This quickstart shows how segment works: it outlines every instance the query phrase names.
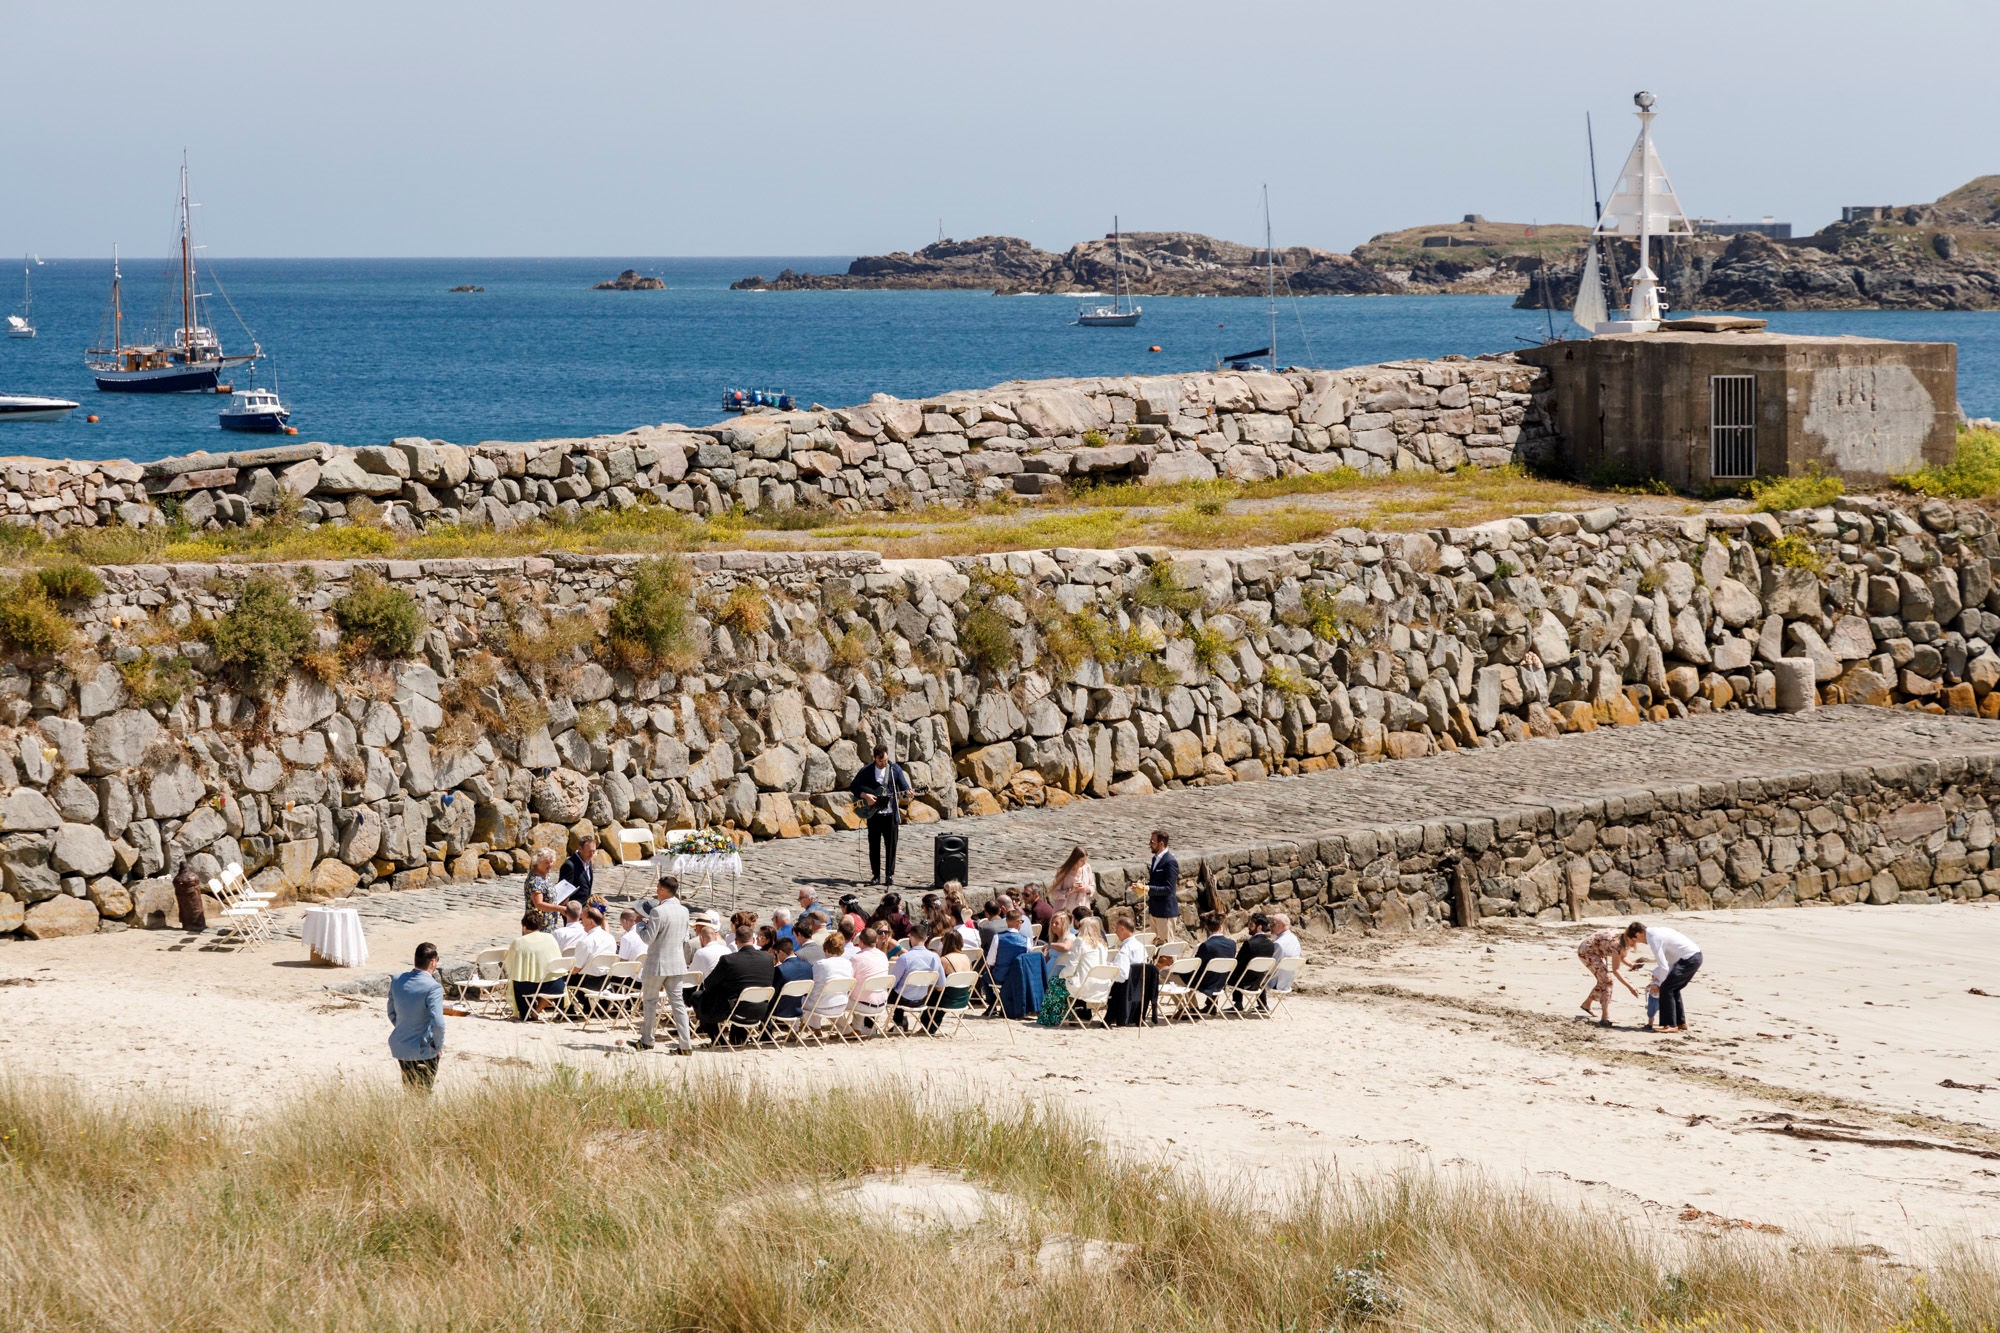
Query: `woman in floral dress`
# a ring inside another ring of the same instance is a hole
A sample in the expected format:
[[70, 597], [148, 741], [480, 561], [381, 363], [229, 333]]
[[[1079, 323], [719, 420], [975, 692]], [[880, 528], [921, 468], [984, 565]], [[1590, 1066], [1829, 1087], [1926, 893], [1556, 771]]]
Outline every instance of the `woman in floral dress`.
[[1578, 958], [1595, 977], [1595, 984], [1581, 1006], [1584, 1016], [1590, 1017], [1592, 1004], [1597, 1004], [1601, 1013], [1600, 1024], [1610, 1025], [1609, 1004], [1614, 976], [1636, 998], [1639, 992], [1616, 970], [1626, 965], [1628, 952], [1635, 942], [1629, 929], [1606, 928], [1597, 931], [1586, 937], [1578, 947]]

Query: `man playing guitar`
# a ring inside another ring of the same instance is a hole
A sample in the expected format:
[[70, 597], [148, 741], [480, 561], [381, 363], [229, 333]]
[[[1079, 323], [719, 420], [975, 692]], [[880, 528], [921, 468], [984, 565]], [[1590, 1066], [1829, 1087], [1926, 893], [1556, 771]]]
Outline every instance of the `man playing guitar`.
[[876, 744], [873, 753], [873, 763], [858, 772], [850, 785], [857, 810], [866, 815], [871, 876], [869, 884], [893, 885], [901, 806], [911, 793], [910, 783], [901, 766], [891, 761], [886, 745]]

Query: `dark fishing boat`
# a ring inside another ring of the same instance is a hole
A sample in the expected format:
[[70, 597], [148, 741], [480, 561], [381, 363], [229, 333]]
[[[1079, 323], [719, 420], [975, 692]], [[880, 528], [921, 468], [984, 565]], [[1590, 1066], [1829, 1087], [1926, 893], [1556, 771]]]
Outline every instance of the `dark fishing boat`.
[[85, 360], [100, 391], [140, 393], [214, 392], [223, 386], [222, 372], [235, 367], [253, 364], [263, 353], [254, 343], [249, 354], [225, 354], [213, 329], [205, 323], [203, 305], [207, 296], [197, 287], [196, 250], [192, 240], [187, 165], [183, 161], [179, 207], [179, 235], [180, 303], [179, 324], [169, 341], [126, 345], [122, 339], [122, 281], [115, 250], [111, 303], [111, 347], [89, 349]]

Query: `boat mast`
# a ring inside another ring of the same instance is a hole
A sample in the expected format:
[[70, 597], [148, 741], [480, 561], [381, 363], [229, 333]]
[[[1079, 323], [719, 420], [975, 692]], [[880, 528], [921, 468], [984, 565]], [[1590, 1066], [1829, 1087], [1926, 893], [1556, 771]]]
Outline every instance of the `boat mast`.
[[122, 278], [120, 272], [117, 243], [114, 243], [114, 271], [112, 292], [114, 304], [114, 341], [113, 354], [115, 360], [122, 358], [122, 303], [121, 286]]
[[1263, 188], [1263, 200], [1266, 229], [1267, 279], [1267, 310], [1269, 329], [1271, 369], [1275, 374], [1278, 365], [1277, 348], [1275, 296], [1275, 263], [1268, 203], [1268, 183]]
[[193, 358], [194, 344], [192, 252], [187, 160], [185, 150], [181, 175], [180, 211], [181, 273], [183, 292], [183, 345], [191, 361]]
[[1114, 214], [1114, 309], [1120, 313], [1124, 310], [1122, 283], [1122, 252], [1118, 216]]

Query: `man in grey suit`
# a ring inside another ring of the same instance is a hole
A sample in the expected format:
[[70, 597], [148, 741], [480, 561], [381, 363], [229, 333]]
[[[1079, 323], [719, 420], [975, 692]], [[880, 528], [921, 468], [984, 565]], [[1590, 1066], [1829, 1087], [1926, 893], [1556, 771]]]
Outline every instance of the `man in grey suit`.
[[655, 902], [641, 926], [649, 943], [642, 968], [642, 1022], [635, 1048], [643, 1051], [653, 1049], [660, 989], [665, 987], [675, 1029], [677, 1054], [690, 1055], [693, 1049], [689, 1014], [682, 980], [690, 970], [687, 945], [689, 918], [688, 910], [678, 899], [678, 878], [664, 873], [658, 880]]
[[392, 1025], [389, 1044], [392, 1056], [398, 1060], [403, 1081], [410, 1090], [428, 1093], [433, 1090], [444, 1038], [443, 988], [436, 975], [438, 951], [433, 943], [425, 942], [417, 945], [412, 969], [392, 979], [386, 1008]]

